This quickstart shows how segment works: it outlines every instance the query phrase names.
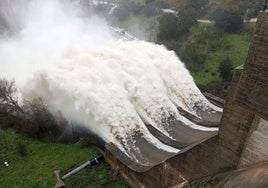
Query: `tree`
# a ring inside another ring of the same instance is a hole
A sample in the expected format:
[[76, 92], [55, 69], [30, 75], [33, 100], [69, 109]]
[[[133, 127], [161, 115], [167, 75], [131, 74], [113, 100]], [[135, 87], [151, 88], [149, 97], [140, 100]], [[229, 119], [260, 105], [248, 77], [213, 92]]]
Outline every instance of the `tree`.
[[8, 80], [4, 79], [0, 79], [0, 112], [9, 113], [14, 114], [23, 113], [23, 111], [21, 107], [20, 107], [18, 103], [17, 90], [14, 83], [16, 83], [13, 81], [9, 82]]
[[167, 40], [176, 39], [178, 38], [180, 34], [179, 29], [178, 29], [180, 24], [177, 16], [173, 14], [163, 14], [163, 15], [159, 17], [158, 22], [159, 20], [159, 31], [158, 36], [157, 36], [159, 40]]
[[194, 14], [193, 12], [189, 10], [189, 12], [182, 11], [177, 15], [170, 13], [166, 13], [162, 15], [158, 18], [159, 24], [159, 31], [157, 36], [158, 40], [163, 41], [173, 40], [177, 40], [184, 36], [189, 30], [190, 28], [196, 21], [195, 17], [193, 16]]
[[153, 2], [146, 4], [146, 5], [143, 10], [143, 12], [142, 10], [143, 14], [149, 17], [151, 16], [155, 16], [155, 15], [159, 14], [160, 11], [156, 5], [156, 3], [154, 2]]
[[34, 125], [36, 129], [35, 130], [34, 134], [31, 136], [40, 137], [43, 135], [48, 135], [52, 134], [56, 135], [58, 132], [55, 119], [53, 115], [53, 114], [50, 113], [41, 97], [36, 99], [34, 100], [30, 102], [31, 101], [24, 101], [23, 110], [24, 108], [25, 115], [24, 113], [24, 118], [25, 118]]
[[218, 68], [219, 74], [220, 72], [220, 78], [221, 76], [222, 80], [226, 81], [230, 81], [232, 76], [233, 67], [233, 63], [231, 59], [228, 57], [226, 58], [221, 62], [220, 63]]
[[228, 0], [236, 9], [239, 13], [241, 15], [247, 20], [251, 18], [257, 17], [259, 11], [263, 9], [263, 7], [265, 0], [236, 0], [235, 4], [233, 1], [234, 0]]
[[185, 9], [193, 9], [195, 10], [197, 15], [195, 15], [199, 18], [205, 15], [209, 9], [208, 6], [209, 0], [188, 0], [184, 3], [186, 4], [182, 7]]
[[0, 113], [6, 114], [12, 116], [15, 121], [16, 119], [17, 125], [15, 129], [25, 133], [29, 135], [29, 136], [40, 137], [44, 135], [49, 135], [54, 134], [55, 136], [58, 132], [55, 121], [54, 117], [48, 110], [45, 105], [43, 100], [39, 98], [33, 101], [23, 101], [23, 103], [19, 104], [17, 94], [17, 90], [15, 86], [15, 81], [9, 81], [5, 79], [0, 79]]
[[231, 9], [223, 8], [219, 8], [215, 10], [213, 14], [213, 19], [215, 22], [215, 24], [216, 28], [225, 31], [223, 32], [232, 33], [239, 31], [243, 26], [243, 19], [241, 15], [236, 11]]

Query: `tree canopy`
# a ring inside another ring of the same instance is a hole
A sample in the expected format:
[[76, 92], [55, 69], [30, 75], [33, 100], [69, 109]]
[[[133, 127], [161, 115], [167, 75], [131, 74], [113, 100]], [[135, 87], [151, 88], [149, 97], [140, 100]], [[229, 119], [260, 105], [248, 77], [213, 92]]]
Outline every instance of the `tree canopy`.
[[233, 64], [232, 60], [228, 57], [226, 58], [221, 62], [220, 63], [218, 68], [219, 74], [220, 72], [220, 78], [221, 76], [222, 80], [226, 81], [230, 81], [232, 76]]
[[170, 13], [166, 13], [160, 16], [158, 20], [159, 22], [159, 27], [158, 40], [162, 41], [173, 40], [177, 40], [179, 39], [187, 33], [192, 25], [196, 22], [194, 11], [189, 10], [187, 13], [182, 11], [177, 15]]
[[232, 9], [223, 8], [219, 8], [215, 10], [213, 14], [213, 19], [215, 22], [215, 24], [216, 28], [225, 31], [223, 32], [232, 33], [239, 31], [240, 31], [243, 26], [243, 19], [239, 12]]

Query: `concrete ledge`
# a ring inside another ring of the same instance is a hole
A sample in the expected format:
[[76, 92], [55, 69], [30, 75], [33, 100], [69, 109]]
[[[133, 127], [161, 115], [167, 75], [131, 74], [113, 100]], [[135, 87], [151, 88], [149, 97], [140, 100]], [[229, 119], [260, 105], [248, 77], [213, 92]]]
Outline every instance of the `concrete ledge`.
[[190, 113], [189, 113], [181, 108], [179, 107], [177, 108], [181, 115], [182, 115], [191, 121], [199, 125], [201, 125], [205, 127], [212, 127], [216, 128], [219, 127], [220, 123], [221, 122], [213, 122], [204, 120]]
[[143, 172], [147, 171], [154, 166], [147, 166], [136, 163], [131, 159], [123, 152], [117, 147], [112, 143], [109, 143], [105, 145], [106, 152], [106, 156], [108, 152], [109, 153], [116, 157], [120, 162], [124, 164], [129, 168], [137, 172]]

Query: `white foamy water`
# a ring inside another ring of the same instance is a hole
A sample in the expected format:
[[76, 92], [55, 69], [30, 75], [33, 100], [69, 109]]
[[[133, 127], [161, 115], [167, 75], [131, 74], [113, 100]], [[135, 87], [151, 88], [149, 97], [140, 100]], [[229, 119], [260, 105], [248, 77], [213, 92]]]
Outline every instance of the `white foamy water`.
[[[0, 43], [0, 71], [1, 77], [15, 80], [23, 97], [28, 100], [32, 100], [38, 97], [42, 97], [50, 111], [54, 113], [60, 112], [69, 121], [82, 125], [98, 135], [105, 141], [114, 143], [129, 155], [130, 147], [127, 142], [132, 139], [135, 144], [134, 136], [138, 134], [157, 147], [168, 152], [175, 153], [180, 151], [162, 143], [149, 133], [142, 119], [156, 128], [164, 134], [170, 136], [168, 132], [169, 128], [162, 123], [162, 119], [168, 119], [171, 115], [176, 119], [183, 122], [191, 128], [202, 129], [180, 115], [175, 106], [179, 106], [190, 112], [195, 113], [195, 106], [199, 105], [203, 108], [210, 108], [217, 111], [221, 111], [208, 102], [198, 89], [189, 73], [174, 52], [166, 50], [164, 46], [140, 41], [128, 41], [118, 40], [111, 32], [105, 21], [93, 16], [85, 19], [77, 7], [67, 3], [59, 3], [66, 1], [46, 0], [25, 1], [22, 11], [17, 6], [13, 12], [6, 10], [5, 16], [9, 22], [17, 24], [14, 34], [8, 37], [2, 37]], [[17, 19], [15, 12], [23, 15], [23, 19]], [[215, 129], [204, 129], [212, 132]], [[140, 148], [136, 148], [137, 153]], [[15, 22], [12, 20], [20, 20]]]
[[[154, 65], [157, 69], [166, 86], [170, 99], [178, 106], [196, 115], [196, 110], [195, 106], [198, 106], [206, 110], [216, 111], [221, 112], [222, 110], [209, 102], [202, 94], [196, 86], [192, 77], [189, 73], [185, 66], [175, 55], [175, 51], [170, 51], [164, 50], [163, 46], [160, 48], [156, 46], [153, 46], [153, 50], [148, 50], [147, 45], [149, 44], [145, 44], [144, 48], [149, 55], [149, 57]], [[156, 57], [155, 54], [159, 54], [159, 57]]]

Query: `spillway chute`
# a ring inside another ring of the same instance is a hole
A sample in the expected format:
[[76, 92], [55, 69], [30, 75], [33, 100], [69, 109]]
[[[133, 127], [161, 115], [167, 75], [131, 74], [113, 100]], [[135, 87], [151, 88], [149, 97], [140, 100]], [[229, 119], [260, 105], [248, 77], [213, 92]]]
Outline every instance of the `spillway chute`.
[[[37, 73], [34, 79], [25, 88], [23, 93], [25, 98], [29, 94], [29, 99], [33, 95], [40, 96], [45, 99], [51, 111], [61, 111], [65, 118], [70, 118], [89, 129], [104, 139], [106, 143], [112, 142], [117, 147], [116, 151], [120, 151], [137, 165], [149, 166], [151, 167], [171, 157], [192, 147], [198, 143], [215, 135], [217, 129], [209, 128], [208, 123], [202, 124], [196, 120], [197, 116], [188, 116], [180, 112], [172, 100], [171, 101], [167, 91], [169, 86], [165, 84], [160, 75], [146, 54], [142, 54], [139, 61], [135, 61], [137, 57], [131, 58], [117, 53], [123, 53], [126, 48], [130, 51], [135, 45], [134, 52], [139, 42], [125, 42], [121, 41], [107, 44], [110, 48], [113, 45], [118, 46], [122, 45], [122, 51], [120, 52], [118, 47], [115, 52], [111, 52], [113, 48], [97, 49], [87, 49], [72, 51], [72, 55], [68, 54], [62, 62], [47, 72], [40, 74]], [[148, 65], [142, 65], [142, 59], [145, 59]], [[154, 76], [150, 77], [150, 67]], [[191, 104], [186, 109], [191, 109]]]
[[221, 117], [222, 109], [210, 103], [202, 94], [195, 84], [193, 79], [183, 64], [173, 51], [167, 50], [164, 46], [142, 41], [137, 41], [134, 37], [131, 42], [126, 39], [120, 40], [110, 32], [111, 28], [106, 25], [105, 21], [98, 18], [83, 18], [77, 9], [68, 4], [62, 7], [60, 0], [50, 1], [32, 0], [30, 4], [25, 3], [27, 18], [16, 36], [0, 41], [1, 74], [8, 78], [15, 78], [22, 99], [33, 101], [37, 98], [42, 98], [49, 111], [54, 114], [60, 113], [64, 118], [89, 130], [102, 139], [113, 154], [132, 168], [138, 171], [143, 171], [189, 149], [199, 143], [217, 134], [217, 127]]

